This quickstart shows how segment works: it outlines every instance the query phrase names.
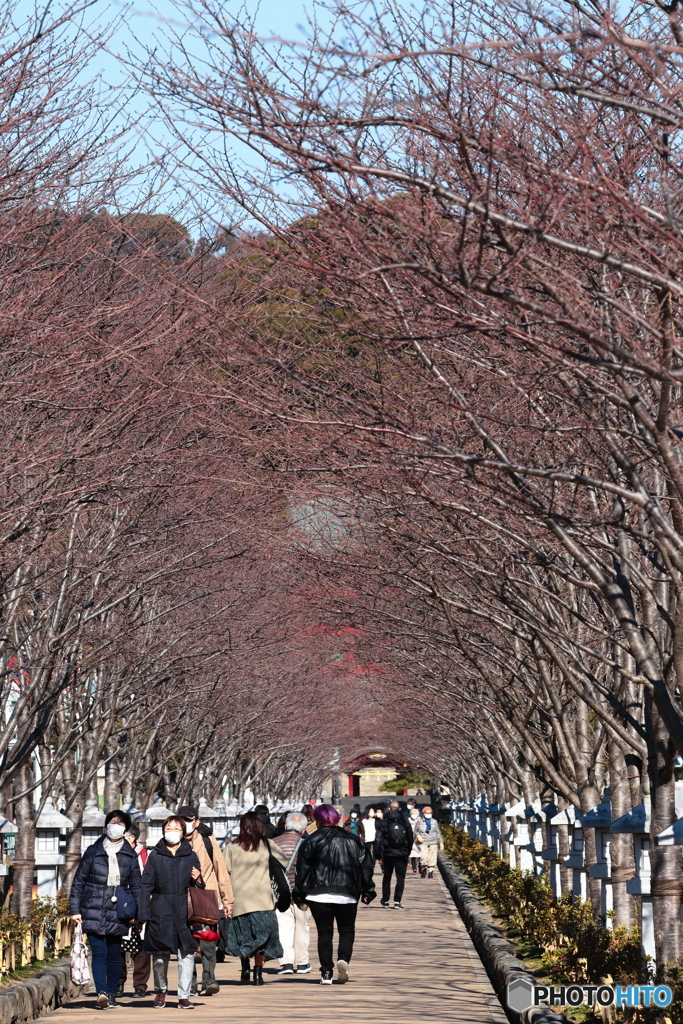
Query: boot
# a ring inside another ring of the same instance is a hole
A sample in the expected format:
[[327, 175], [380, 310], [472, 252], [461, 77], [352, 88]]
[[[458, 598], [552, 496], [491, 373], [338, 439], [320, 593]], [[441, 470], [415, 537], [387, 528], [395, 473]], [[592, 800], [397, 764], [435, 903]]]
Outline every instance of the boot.
[[255, 965], [253, 969], [253, 985], [260, 986], [264, 984], [263, 976], [262, 972], [263, 970], [262, 966]]
[[249, 984], [251, 979], [250, 964], [249, 958], [245, 957], [240, 957], [241, 965], [241, 969], [240, 982], [243, 984]]

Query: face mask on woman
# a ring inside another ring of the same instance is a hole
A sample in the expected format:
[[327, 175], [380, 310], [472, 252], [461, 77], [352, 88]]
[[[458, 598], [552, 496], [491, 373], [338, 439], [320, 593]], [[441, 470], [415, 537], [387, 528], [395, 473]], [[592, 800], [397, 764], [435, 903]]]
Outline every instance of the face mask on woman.
[[352, 821], [353, 821], [357, 820], [358, 816], [356, 813], [352, 813], [351, 816], [350, 815]]
[[175, 845], [179, 843], [182, 838], [182, 833], [178, 830], [169, 830], [164, 833], [164, 837], [168, 845]]
[[426, 812], [424, 816], [426, 819], [430, 819], [432, 818], [432, 814], [428, 812]]
[[107, 825], [106, 830], [107, 836], [111, 841], [116, 842], [122, 839], [125, 831], [125, 825], [112, 822]]
[[373, 809], [369, 809], [367, 813], [367, 817], [369, 818], [373, 818], [375, 816], [375, 812]]
[[417, 811], [412, 811], [410, 815], [411, 819], [415, 819], [419, 816]]

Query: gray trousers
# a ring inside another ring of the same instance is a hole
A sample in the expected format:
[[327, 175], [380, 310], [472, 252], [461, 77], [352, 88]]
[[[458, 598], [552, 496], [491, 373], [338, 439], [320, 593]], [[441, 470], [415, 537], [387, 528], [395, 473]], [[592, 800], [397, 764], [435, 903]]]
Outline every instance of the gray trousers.
[[[216, 956], [217, 940], [213, 941], [199, 940], [199, 946], [201, 951], [202, 961], [202, 988], [215, 981]], [[193, 975], [196, 980], [196, 961], [195, 963]]]
[[[178, 961], [178, 984], [177, 993], [179, 999], [188, 999], [190, 995], [193, 975], [194, 959], [194, 953], [184, 954], [179, 949], [177, 953]], [[170, 959], [170, 954], [164, 953], [154, 953], [153, 958], [153, 974], [155, 991], [158, 993], [167, 991], [167, 985], [168, 967]]]

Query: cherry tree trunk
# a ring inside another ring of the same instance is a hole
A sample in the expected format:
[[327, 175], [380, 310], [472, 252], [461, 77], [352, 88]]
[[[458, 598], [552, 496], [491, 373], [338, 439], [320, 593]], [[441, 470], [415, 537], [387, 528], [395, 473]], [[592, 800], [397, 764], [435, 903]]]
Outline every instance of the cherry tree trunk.
[[[13, 886], [12, 911], [22, 918], [29, 918], [31, 913], [32, 890], [35, 866], [35, 842], [36, 832], [32, 794], [20, 795], [14, 802], [15, 810], [15, 819], [18, 829], [16, 840], [13, 874]], [[25, 763], [19, 771], [15, 780], [15, 789], [21, 793], [33, 784], [33, 774], [29, 764]]]

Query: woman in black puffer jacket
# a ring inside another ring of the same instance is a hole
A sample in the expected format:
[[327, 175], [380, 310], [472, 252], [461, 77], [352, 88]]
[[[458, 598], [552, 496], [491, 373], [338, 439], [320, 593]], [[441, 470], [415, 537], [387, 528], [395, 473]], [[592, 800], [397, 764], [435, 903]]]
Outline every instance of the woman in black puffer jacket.
[[122, 811], [112, 811], [105, 817], [106, 833], [85, 851], [77, 870], [71, 887], [70, 906], [73, 919], [82, 923], [92, 951], [92, 969], [99, 1008], [115, 1006], [121, 966], [121, 938], [129, 930], [129, 924], [117, 916], [116, 888], [120, 886], [131, 894], [137, 902], [139, 896], [141, 879], [137, 855], [122, 836], [131, 823], [129, 815]]
[[158, 1008], [165, 1005], [168, 980], [168, 966], [171, 954], [176, 954], [178, 961], [178, 1006], [185, 1009], [193, 1007], [189, 999], [194, 971], [194, 955], [199, 941], [193, 936], [188, 920], [188, 890], [190, 886], [205, 887], [201, 875], [199, 859], [186, 839], [186, 827], [183, 818], [171, 816], [164, 823], [164, 836], [150, 852], [143, 872], [138, 917], [141, 922], [146, 922], [144, 950], [153, 954], [153, 970], [156, 995], [153, 1005]]

